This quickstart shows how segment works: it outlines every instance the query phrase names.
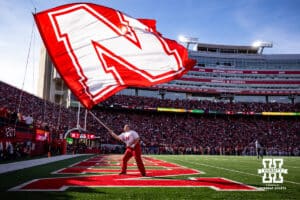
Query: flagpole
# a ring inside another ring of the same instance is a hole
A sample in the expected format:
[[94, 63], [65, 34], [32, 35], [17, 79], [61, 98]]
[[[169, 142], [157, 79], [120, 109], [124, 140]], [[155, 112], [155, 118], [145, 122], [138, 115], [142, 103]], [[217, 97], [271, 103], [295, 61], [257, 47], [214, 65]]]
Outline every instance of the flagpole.
[[84, 130], [86, 130], [87, 122], [87, 109], [85, 109], [85, 113], [84, 126]]
[[111, 129], [100, 120], [93, 112], [89, 111], [89, 112], [96, 121], [97, 121], [105, 128], [109, 131], [111, 131]]
[[77, 128], [81, 126], [79, 124], [80, 116], [80, 106], [81, 108], [80, 103], [78, 100], [78, 104], [77, 117], [77, 125], [76, 126]]

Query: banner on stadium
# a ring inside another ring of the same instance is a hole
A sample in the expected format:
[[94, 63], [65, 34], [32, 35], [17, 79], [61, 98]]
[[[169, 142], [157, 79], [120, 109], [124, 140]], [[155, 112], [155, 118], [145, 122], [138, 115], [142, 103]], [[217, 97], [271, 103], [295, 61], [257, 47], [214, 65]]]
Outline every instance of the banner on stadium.
[[67, 143], [69, 144], [73, 144], [73, 138], [66, 138]]
[[95, 135], [93, 134], [82, 133], [76, 132], [72, 132], [70, 135], [71, 138], [78, 139], [95, 139]]
[[61, 6], [37, 13], [34, 17], [43, 40], [49, 54], [57, 70], [73, 93], [84, 106], [90, 109], [95, 105], [121, 90], [129, 86], [137, 86], [144, 87], [164, 83], [180, 77], [195, 65], [195, 61], [188, 58], [188, 53], [187, 49], [175, 41], [163, 37], [156, 29], [156, 21], [148, 19], [136, 19], [114, 9], [94, 4], [86, 3], [75, 3]]

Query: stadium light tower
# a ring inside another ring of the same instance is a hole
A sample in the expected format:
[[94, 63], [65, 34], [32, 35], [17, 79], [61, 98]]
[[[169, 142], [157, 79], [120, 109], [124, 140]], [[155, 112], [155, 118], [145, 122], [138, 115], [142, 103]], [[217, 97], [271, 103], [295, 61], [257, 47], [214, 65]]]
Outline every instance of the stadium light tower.
[[273, 47], [273, 43], [271, 42], [257, 41], [256, 41], [252, 43], [252, 46], [256, 48], [260, 48], [260, 52], [258, 53], [262, 54], [265, 47], [266, 48], [271, 48]]
[[186, 48], [189, 49], [189, 45], [192, 44], [197, 44], [198, 42], [198, 38], [194, 37], [187, 37], [183, 35], [179, 35], [178, 38], [179, 41], [183, 43], [186, 43]]

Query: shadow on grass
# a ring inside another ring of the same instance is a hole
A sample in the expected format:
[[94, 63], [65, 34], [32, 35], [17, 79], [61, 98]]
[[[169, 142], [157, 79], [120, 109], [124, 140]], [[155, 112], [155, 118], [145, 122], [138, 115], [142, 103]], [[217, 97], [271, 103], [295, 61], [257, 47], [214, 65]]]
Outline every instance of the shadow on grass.
[[104, 199], [106, 195], [106, 192], [92, 188], [71, 188], [65, 191], [55, 192], [46, 192], [26, 191], [27, 192], [12, 191], [2, 192], [0, 193], [1, 199], [6, 199], [10, 200], [15, 199], [19, 199], [26, 200], [24, 199], [36, 200], [34, 199], [41, 200], [46, 200], [50, 199], [57, 200], [61, 199], [65, 200], [82, 199]]
[[13, 158], [15, 159], [0, 160], [0, 164], [5, 164], [17, 162], [21, 161], [34, 160], [34, 159], [47, 158], [47, 155], [41, 155], [39, 156], [34, 156], [30, 157], [28, 156]]
[[82, 156], [84, 157], [79, 157], [68, 159], [61, 161], [55, 162], [48, 164], [41, 165], [34, 167], [24, 169], [11, 172], [3, 173], [5, 174], [0, 174], [0, 192], [5, 192], [9, 189], [29, 181], [37, 178], [41, 178], [54, 177], [51, 173], [52, 172], [79, 161], [88, 157], [89, 156]]

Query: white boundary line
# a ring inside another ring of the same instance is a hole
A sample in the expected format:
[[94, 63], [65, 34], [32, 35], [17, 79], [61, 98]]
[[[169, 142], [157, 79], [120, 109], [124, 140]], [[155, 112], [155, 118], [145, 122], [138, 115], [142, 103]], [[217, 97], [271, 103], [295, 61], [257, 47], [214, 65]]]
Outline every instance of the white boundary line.
[[[160, 187], [175, 188], [179, 187], [183, 188], [200, 187], [209, 188], [213, 189], [217, 191], [263, 191], [262, 189], [258, 188], [242, 183], [228, 179], [221, 177], [206, 177], [209, 178], [218, 178], [236, 183], [253, 189], [255, 190], [245, 190], [247, 189], [235, 190], [225, 189], [225, 190], [212, 186], [130, 186], [126, 185], [118, 186], [111, 185], [101, 186], [62, 186], [61, 188], [57, 189], [24, 189], [20, 189], [25, 186], [38, 180], [52, 179], [53, 178], [49, 177], [48, 178], [34, 179], [17, 186], [9, 189], [8, 191], [64, 191], [68, 189], [68, 188], [72, 188], [93, 187], [144, 187], [153, 188]], [[200, 174], [205, 174], [205, 173], [195, 169], [190, 168], [180, 165], [179, 164], [154, 158], [154, 159], [167, 163], [171, 163], [186, 169], [191, 169], [195, 171], [195, 174], [181, 174], [177, 176], [184, 176]], [[136, 180], [149, 179], [153, 177], [138, 177], [136, 178], [131, 178], [121, 179], [124, 180]], [[158, 177], [176, 177], [176, 175], [166, 175], [164, 176], [155, 176]], [[66, 178], [70, 178], [68, 177], [56, 177], [55, 178], [59, 179]], [[95, 176], [105, 176], [108, 174], [102, 174], [100, 175], [92, 175]], [[194, 177], [187, 177], [189, 178], [186, 178], [192, 180], [197, 178]], [[94, 157], [93, 157], [86, 159], [77, 163], [83, 162]], [[152, 179], [155, 180], [160, 180], [164, 181], [164, 179]], [[75, 163], [71, 165], [69, 166], [73, 166], [77, 164]], [[91, 175], [87, 175], [87, 177], [89, 176]], [[151, 158], [153, 157], [148, 156]], [[176, 181], [175, 178], [174, 181]], [[177, 159], [172, 159], [175, 160]], [[77, 177], [79, 176], [74, 176]]]
[[[259, 188], [235, 181], [221, 177], [204, 177], [207, 178], [217, 178], [239, 184], [246, 187], [252, 188], [254, 190], [240, 189], [221, 189], [214, 186], [196, 186], [192, 185], [184, 186], [168, 186], [164, 185], [150, 186], [141, 186], [121, 185], [107, 185], [101, 186], [97, 185], [81, 186], [65, 186], [65, 185], [60, 188], [56, 189], [20, 189], [23, 187], [35, 181], [40, 180], [47, 179], [49, 178], [36, 179], [29, 181], [15, 187], [9, 189], [8, 191], [23, 191], [27, 192], [36, 191], [64, 191], [70, 188], [86, 188], [84, 187], [93, 188], [121, 188], [125, 187], [132, 188], [159, 188], [163, 187], [170, 188], [210, 188], [216, 191], [236, 191], [234, 192], [242, 191], [255, 192], [260, 191], [264, 191], [263, 189]], [[141, 180], [150, 178], [152, 177], [140, 177], [138, 178], [134, 178], [118, 179], [121, 180]], [[190, 177], [186, 179], [180, 179], [183, 180], [194, 180], [197, 178], [193, 177]], [[168, 181], [164, 179], [163, 179], [152, 179], [150, 180]], [[166, 176], [162, 176], [165, 177], [172, 177], [172, 175], [168, 175]], [[167, 180], [169, 181], [179, 181], [175, 179], [174, 180]], [[67, 177], [56, 177], [59, 178], [69, 178]], [[98, 175], [101, 176], [106, 176], [104, 175]], [[191, 174], [186, 174], [189, 175], [193, 175]], [[202, 177], [197, 177], [200, 178]]]
[[37, 166], [42, 165], [43, 165], [69, 159], [73, 158], [88, 155], [92, 155], [90, 154], [77, 154], [75, 155], [64, 155], [49, 157], [34, 159], [27, 160], [23, 161], [14, 162], [12, 163], [0, 164], [0, 174], [3, 174], [9, 172], [20, 170]]

